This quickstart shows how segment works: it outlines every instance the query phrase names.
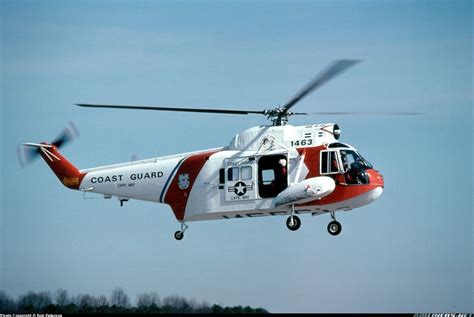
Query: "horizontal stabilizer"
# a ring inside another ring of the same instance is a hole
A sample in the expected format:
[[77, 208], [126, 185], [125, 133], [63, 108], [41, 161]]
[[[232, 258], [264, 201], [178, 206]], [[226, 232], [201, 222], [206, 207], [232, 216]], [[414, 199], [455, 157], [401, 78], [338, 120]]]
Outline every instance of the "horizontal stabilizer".
[[41, 148], [50, 148], [53, 146], [49, 144], [45, 144], [29, 143], [23, 143], [24, 146], [27, 146]]

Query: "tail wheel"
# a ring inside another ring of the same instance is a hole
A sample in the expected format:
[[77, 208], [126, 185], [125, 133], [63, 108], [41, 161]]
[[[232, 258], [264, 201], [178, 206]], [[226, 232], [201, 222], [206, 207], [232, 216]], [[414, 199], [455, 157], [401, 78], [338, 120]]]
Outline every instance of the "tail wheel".
[[174, 234], [175, 239], [178, 240], [178, 241], [183, 239], [184, 235], [185, 234], [181, 231], [176, 231]]
[[294, 231], [298, 230], [301, 225], [301, 221], [299, 218], [299, 217], [293, 215], [293, 216], [288, 217], [287, 221], [286, 222], [287, 228], [292, 231]]
[[329, 223], [327, 229], [330, 234], [334, 236], [339, 235], [342, 230], [342, 225], [337, 221], [333, 221]]

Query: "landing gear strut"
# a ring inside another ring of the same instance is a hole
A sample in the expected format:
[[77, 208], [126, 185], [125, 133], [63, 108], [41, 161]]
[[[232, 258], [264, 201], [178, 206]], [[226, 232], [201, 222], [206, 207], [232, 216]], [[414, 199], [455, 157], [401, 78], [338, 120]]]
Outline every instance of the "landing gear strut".
[[335, 236], [339, 235], [342, 230], [342, 226], [335, 218], [335, 211], [331, 212], [330, 211], [331, 217], [333, 220], [328, 225], [327, 229], [330, 234], [334, 236]]
[[291, 208], [291, 214], [288, 218], [286, 222], [287, 228], [292, 231], [294, 231], [298, 230], [301, 225], [301, 221], [298, 216], [294, 215], [294, 205], [292, 205]]
[[181, 222], [181, 230], [176, 231], [174, 234], [175, 239], [179, 241], [180, 240], [182, 240], [184, 236], [184, 232], [188, 229], [188, 226], [183, 222]]

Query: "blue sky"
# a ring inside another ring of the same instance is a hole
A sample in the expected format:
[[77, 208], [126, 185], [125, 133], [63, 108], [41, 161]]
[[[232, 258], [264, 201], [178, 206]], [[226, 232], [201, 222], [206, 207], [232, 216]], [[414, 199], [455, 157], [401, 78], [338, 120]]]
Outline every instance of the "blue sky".
[[[144, 291], [156, 291], [162, 296], [173, 294], [224, 305], [257, 305], [274, 312], [473, 312], [472, 149], [472, 3], [468, 1], [240, 1], [218, 2], [113, 1], [1, 1], [1, 183], [0, 288], [13, 296], [32, 291], [66, 289], [71, 293], [109, 294], [116, 285], [124, 288], [132, 297]], [[297, 111], [423, 111], [423, 117], [294, 117], [291, 125], [336, 122], [342, 127], [342, 140], [355, 146], [385, 176], [386, 188], [380, 199], [368, 206], [338, 215], [344, 231], [336, 238], [326, 232], [329, 216], [303, 217], [300, 231], [289, 232], [282, 217], [192, 223], [181, 243], [171, 236], [179, 226], [168, 206], [132, 200], [120, 208], [117, 200], [83, 199], [81, 193], [64, 188], [41, 160], [22, 170], [16, 159], [16, 146], [22, 142], [52, 141], [69, 119], [75, 122], [82, 137], [62, 151], [79, 169], [128, 161], [134, 153], [141, 159], [226, 145], [238, 131], [267, 122], [264, 117], [135, 112], [77, 108], [74, 103], [152, 104], [170, 106], [263, 109], [285, 103], [308, 81], [334, 59], [353, 58], [365, 60], [296, 105]]]

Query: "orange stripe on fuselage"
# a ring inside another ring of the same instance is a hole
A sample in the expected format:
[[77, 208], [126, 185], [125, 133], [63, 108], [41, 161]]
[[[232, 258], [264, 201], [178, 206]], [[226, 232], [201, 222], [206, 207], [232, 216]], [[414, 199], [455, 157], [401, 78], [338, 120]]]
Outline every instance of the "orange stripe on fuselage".
[[[172, 180], [165, 196], [164, 202], [171, 206], [177, 220], [183, 220], [188, 199], [194, 183], [202, 168], [210, 156], [219, 151], [209, 151], [189, 156], [189, 157], [184, 160]], [[189, 184], [187, 188], [183, 189], [179, 189], [179, 176], [185, 174], [189, 174]]]

